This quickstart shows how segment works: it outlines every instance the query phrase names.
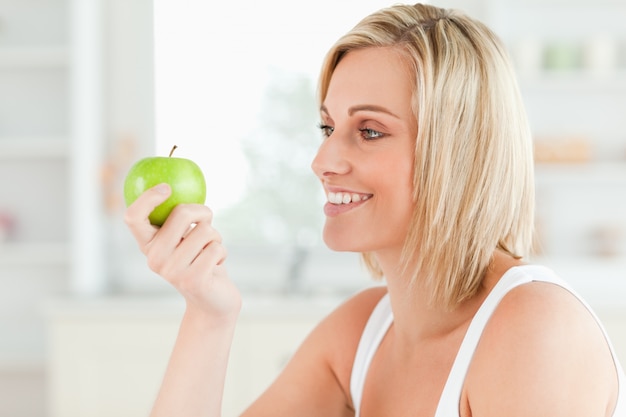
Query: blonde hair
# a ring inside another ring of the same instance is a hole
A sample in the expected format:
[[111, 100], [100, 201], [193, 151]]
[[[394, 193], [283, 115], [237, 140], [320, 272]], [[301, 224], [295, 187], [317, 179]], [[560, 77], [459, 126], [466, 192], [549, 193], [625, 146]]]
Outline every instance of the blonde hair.
[[[413, 182], [415, 208], [403, 252], [403, 270], [412, 274], [412, 283], [423, 282], [432, 293], [431, 302], [450, 308], [476, 294], [495, 250], [499, 249], [517, 258], [527, 256], [531, 245], [534, 220], [534, 183], [531, 133], [513, 70], [506, 52], [498, 37], [483, 24], [455, 10], [448, 10], [421, 4], [409, 5], [396, 5], [371, 14], [335, 43], [323, 62], [319, 85], [319, 102], [324, 102], [332, 74], [340, 60], [351, 50], [372, 47], [392, 47], [398, 50], [409, 65], [414, 89], [412, 105], [418, 128], [415, 146]], [[363, 259], [374, 277], [382, 278], [382, 272], [372, 254], [364, 253]]]

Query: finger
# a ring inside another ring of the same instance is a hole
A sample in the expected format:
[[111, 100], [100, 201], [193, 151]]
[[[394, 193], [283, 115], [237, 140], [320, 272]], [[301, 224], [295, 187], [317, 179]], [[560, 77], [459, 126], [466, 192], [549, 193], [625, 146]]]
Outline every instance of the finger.
[[213, 242], [222, 243], [222, 238], [218, 231], [212, 227], [208, 222], [200, 222], [196, 226], [178, 246], [175, 251], [180, 253], [179, 258], [180, 262], [186, 265], [191, 265], [197, 257], [207, 246]]
[[158, 228], [150, 224], [149, 216], [155, 208], [166, 200], [171, 195], [171, 187], [167, 184], [163, 183], [149, 189], [140, 195], [127, 209], [125, 213], [125, 222], [143, 251], [145, 247], [153, 238]]
[[150, 244], [151, 245], [159, 246], [165, 254], [171, 253], [179, 244], [186, 240], [191, 233], [193, 233], [199, 224], [203, 224], [209, 227], [211, 226], [212, 216], [211, 210], [206, 206], [198, 204], [178, 204], [172, 211], [158, 233]]
[[192, 268], [197, 270], [206, 272], [210, 271], [213, 272], [214, 270], [225, 262], [227, 256], [227, 252], [224, 246], [220, 243], [216, 241], [212, 241], [201, 251], [192, 263]]
[[161, 228], [153, 234], [152, 239], [143, 247], [143, 251], [147, 258], [150, 268], [162, 276], [172, 279], [180, 272], [187, 268], [203, 247], [210, 241], [206, 240], [198, 247], [193, 248], [193, 242], [179, 250], [179, 245], [187, 241], [186, 237], [196, 229], [198, 224], [202, 224], [204, 231], [211, 227], [212, 212], [207, 206], [196, 204], [179, 204], [174, 208]]
[[[152, 270], [165, 278], [176, 287], [187, 279], [184, 277], [195, 276], [205, 276], [211, 273], [211, 267], [199, 270], [194, 267], [194, 262], [206, 248], [212, 245], [221, 245], [221, 235], [206, 222], [198, 224], [188, 236], [174, 249], [168, 249], [167, 244], [161, 242], [161, 230], [156, 237], [148, 246], [147, 253], [148, 265]], [[212, 248], [211, 250], [221, 250]]]

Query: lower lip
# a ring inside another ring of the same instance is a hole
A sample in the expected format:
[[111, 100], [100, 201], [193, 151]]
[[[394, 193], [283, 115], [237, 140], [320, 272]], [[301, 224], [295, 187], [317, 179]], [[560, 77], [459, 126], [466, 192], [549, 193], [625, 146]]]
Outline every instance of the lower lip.
[[370, 199], [354, 203], [344, 204], [334, 204], [327, 202], [324, 206], [324, 212], [326, 216], [330, 217], [334, 217], [352, 210], [353, 209], [362, 205]]

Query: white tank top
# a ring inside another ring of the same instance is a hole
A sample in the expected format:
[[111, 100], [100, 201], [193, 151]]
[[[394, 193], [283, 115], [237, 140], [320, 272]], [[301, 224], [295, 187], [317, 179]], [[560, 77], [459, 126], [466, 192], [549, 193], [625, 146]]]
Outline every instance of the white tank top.
[[[482, 304], [472, 320], [458, 352], [439, 401], [435, 417], [459, 417], [460, 403], [465, 377], [482, 333], [489, 319], [503, 297], [511, 290], [520, 285], [534, 281], [554, 283], [570, 291], [591, 313], [603, 331], [609, 345], [618, 374], [618, 384], [619, 390], [617, 403], [612, 417], [626, 417], [626, 377], [612, 345], [604, 328], [596, 315], [585, 301], [564, 281], [551, 270], [543, 266], [533, 265], [525, 265], [511, 268], [504, 274]], [[357, 349], [352, 371], [350, 386], [351, 394], [355, 410], [355, 417], [359, 417], [363, 389], [369, 366], [378, 347], [393, 321], [393, 316], [388, 294], [386, 294], [375, 307], [366, 325]]]

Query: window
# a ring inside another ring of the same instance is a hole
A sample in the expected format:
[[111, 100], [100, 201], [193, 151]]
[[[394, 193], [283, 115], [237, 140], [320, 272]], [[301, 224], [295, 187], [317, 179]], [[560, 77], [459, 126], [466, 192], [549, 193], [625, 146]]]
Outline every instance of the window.
[[366, 275], [355, 254], [333, 254], [325, 248], [321, 240], [323, 194], [318, 182], [309, 167], [321, 139], [315, 97], [318, 71], [325, 53], [332, 43], [368, 13], [388, 5], [388, 1], [376, 0], [344, 3], [327, 0], [313, 2], [267, 1], [210, 2], [195, 0], [180, 2], [155, 0], [155, 77], [157, 154], [166, 155], [173, 145], [177, 145], [176, 155], [193, 159], [203, 168], [207, 181], [207, 203], [215, 212], [215, 223], [228, 243], [231, 276], [242, 285], [255, 287], [300, 286], [311, 277], [310, 287], [348, 288], [366, 283], [361, 276]]

